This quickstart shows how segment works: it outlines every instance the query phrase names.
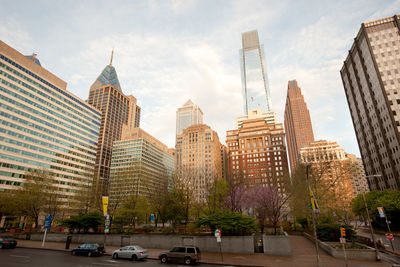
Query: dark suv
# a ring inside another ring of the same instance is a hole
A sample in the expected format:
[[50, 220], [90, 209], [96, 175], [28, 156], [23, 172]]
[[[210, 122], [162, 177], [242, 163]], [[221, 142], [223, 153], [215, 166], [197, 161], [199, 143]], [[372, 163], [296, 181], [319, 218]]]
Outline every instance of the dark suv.
[[173, 248], [169, 251], [167, 251], [160, 253], [159, 258], [161, 261], [161, 263], [165, 263], [169, 261], [178, 261], [182, 262], [187, 265], [198, 262], [201, 258], [201, 256], [200, 251], [198, 247], [188, 246], [178, 246]]

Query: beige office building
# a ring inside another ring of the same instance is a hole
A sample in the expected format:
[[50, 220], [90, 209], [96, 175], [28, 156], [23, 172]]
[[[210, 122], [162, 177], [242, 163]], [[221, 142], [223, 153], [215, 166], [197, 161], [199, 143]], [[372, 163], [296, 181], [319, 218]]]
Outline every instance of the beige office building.
[[217, 133], [208, 126], [204, 124], [195, 124], [183, 130], [181, 135], [182, 139], [182, 151], [181, 149], [182, 164], [177, 166], [177, 175], [178, 179], [191, 189], [193, 195], [193, 199], [199, 202], [205, 202], [208, 196], [209, 190], [215, 180], [222, 178], [221, 149], [221, 145]]
[[315, 179], [320, 179], [329, 190], [329, 193], [333, 192], [336, 200], [335, 204], [341, 203], [341, 206], [350, 207], [352, 199], [358, 194], [362, 192], [366, 192], [366, 182], [365, 174], [359, 164], [361, 159], [356, 159], [354, 155], [346, 155], [343, 148], [335, 142], [331, 142], [324, 140], [319, 140], [314, 142], [313, 142], [308, 146], [300, 149], [300, 159], [303, 164], [311, 164], [311, 172], [314, 173]]

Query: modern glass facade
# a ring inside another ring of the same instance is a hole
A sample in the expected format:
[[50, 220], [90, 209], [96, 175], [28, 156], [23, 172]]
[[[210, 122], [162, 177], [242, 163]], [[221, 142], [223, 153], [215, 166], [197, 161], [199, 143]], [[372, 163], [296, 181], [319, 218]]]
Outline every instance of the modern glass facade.
[[66, 83], [37, 64], [37, 59], [24, 56], [4, 43], [0, 41], [0, 191], [17, 189], [24, 184], [24, 175], [27, 171], [35, 169], [44, 169], [54, 173], [54, 182], [60, 193], [60, 198], [68, 198], [82, 187], [92, 183], [101, 117], [101, 113], [81, 99], [66, 91]]
[[110, 177], [110, 195], [111, 201], [115, 201], [136, 193], [143, 196], [150, 196], [155, 194], [165, 186], [169, 186], [171, 176], [175, 168], [175, 159], [168, 147], [138, 127], [133, 129], [124, 129], [122, 140], [114, 142], [113, 148]]
[[270, 101], [270, 96], [268, 79], [263, 45], [260, 45], [257, 30], [248, 32], [242, 34], [242, 49], [240, 49], [240, 60], [242, 84], [243, 93], [244, 113], [247, 114], [251, 110], [261, 108], [263, 112], [270, 111], [271, 106]]
[[178, 135], [182, 133], [184, 129], [188, 128], [190, 126], [198, 124], [202, 124], [203, 120], [203, 114], [200, 108], [196, 105], [190, 100], [188, 100], [182, 107], [177, 110], [176, 115], [176, 134]]

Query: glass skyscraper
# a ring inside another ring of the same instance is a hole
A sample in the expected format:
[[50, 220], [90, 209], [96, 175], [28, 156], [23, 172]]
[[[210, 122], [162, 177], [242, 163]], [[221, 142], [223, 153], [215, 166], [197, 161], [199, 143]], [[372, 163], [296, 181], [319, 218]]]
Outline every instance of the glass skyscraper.
[[264, 47], [260, 44], [257, 30], [242, 33], [242, 49], [239, 50], [240, 56], [241, 73], [243, 94], [244, 112], [246, 115], [250, 110], [259, 109], [261, 108], [263, 112], [270, 111], [271, 106], [270, 101], [270, 94], [265, 60]]
[[37, 169], [42, 169], [54, 173], [53, 180], [54, 186], [59, 192], [59, 197], [65, 201], [81, 188], [92, 184], [101, 117], [101, 112], [66, 90], [67, 83], [45, 69], [40, 64], [35, 55], [31, 56], [24, 56], [0, 40], [0, 191], [15, 190], [24, 184], [25, 172]]

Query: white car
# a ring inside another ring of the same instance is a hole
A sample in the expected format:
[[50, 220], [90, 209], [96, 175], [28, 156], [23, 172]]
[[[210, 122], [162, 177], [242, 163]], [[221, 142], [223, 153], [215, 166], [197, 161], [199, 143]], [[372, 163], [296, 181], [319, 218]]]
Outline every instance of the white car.
[[142, 260], [147, 258], [148, 256], [147, 250], [146, 250], [141, 247], [137, 245], [129, 245], [131, 246], [126, 246], [114, 251], [111, 256], [115, 259], [120, 258], [125, 258], [133, 260]]

